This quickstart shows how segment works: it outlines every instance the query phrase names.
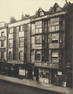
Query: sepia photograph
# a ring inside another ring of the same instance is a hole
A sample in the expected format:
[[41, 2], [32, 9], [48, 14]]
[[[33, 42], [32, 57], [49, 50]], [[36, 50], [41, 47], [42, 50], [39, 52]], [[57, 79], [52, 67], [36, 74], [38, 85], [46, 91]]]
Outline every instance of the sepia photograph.
[[0, 94], [73, 94], [73, 0], [0, 0]]

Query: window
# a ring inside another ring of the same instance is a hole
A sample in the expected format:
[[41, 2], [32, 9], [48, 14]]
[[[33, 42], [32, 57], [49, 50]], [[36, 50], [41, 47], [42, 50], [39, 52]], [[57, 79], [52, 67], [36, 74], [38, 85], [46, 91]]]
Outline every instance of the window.
[[57, 50], [53, 50], [52, 53], [52, 63], [58, 63], [59, 61], [59, 51]]
[[35, 33], [37, 34], [38, 33], [42, 33], [42, 21], [39, 21], [35, 23]]
[[19, 38], [19, 47], [23, 47], [24, 45], [24, 38], [22, 37], [23, 38]]
[[20, 26], [19, 27], [19, 32], [20, 32], [24, 31], [25, 27], [22, 25]]
[[1, 32], [1, 36], [3, 37], [4, 36], [4, 32]]
[[40, 11], [40, 16], [43, 16], [44, 14], [44, 12], [42, 11]]
[[21, 26], [21, 33], [23, 30], [23, 26]]
[[28, 24], [24, 24], [23, 27], [23, 31], [27, 31], [28, 29]]
[[19, 59], [20, 61], [24, 61], [24, 53], [25, 52], [21, 51], [19, 53]]
[[57, 18], [51, 18], [50, 20], [50, 24], [56, 25], [59, 24], [59, 17], [55, 17]]
[[19, 26], [16, 27], [17, 31], [19, 31]]
[[35, 43], [37, 44], [41, 44], [42, 42], [42, 36], [40, 35], [41, 36], [37, 35], [35, 38]]
[[18, 30], [17, 29], [16, 27], [13, 27], [13, 30], [14, 32]]
[[13, 39], [9, 39], [9, 48], [12, 48], [13, 46]]
[[53, 34], [52, 35], [52, 40], [59, 40], [59, 34], [57, 33]]
[[59, 51], [55, 50], [57, 51], [52, 51], [52, 57], [59, 57]]
[[4, 40], [1, 40], [1, 47], [4, 47]]
[[41, 28], [37, 28], [39, 29], [36, 29], [35, 33], [37, 34], [38, 33], [42, 33], [42, 29]]
[[19, 26], [19, 31], [21, 31], [21, 26]]
[[9, 33], [12, 34], [13, 34], [13, 28], [9, 28]]
[[52, 57], [52, 63], [58, 63], [59, 61], [59, 57]]
[[51, 18], [49, 22], [48, 21], [49, 31], [52, 32], [59, 31], [60, 30], [59, 26], [60, 28], [59, 19], [60, 18]]
[[31, 26], [32, 35], [33, 34], [35, 34], [35, 24], [34, 22]]
[[49, 27], [49, 31], [52, 32], [59, 31], [59, 25], [53, 25]]
[[51, 42], [54, 43], [58, 43], [59, 41], [59, 33], [51, 33], [53, 34], [49, 34], [48, 38], [48, 42], [51, 43]]
[[36, 60], [40, 61], [41, 59], [41, 51], [40, 50], [36, 50], [35, 53], [35, 60]]
[[52, 40], [52, 43], [58, 43], [58, 40]]
[[4, 52], [1, 52], [1, 59], [4, 59]]
[[41, 28], [42, 26], [42, 21], [37, 21], [39, 22], [35, 22], [35, 27], [37, 28]]
[[9, 51], [9, 60], [12, 60], [12, 53], [13, 52]]

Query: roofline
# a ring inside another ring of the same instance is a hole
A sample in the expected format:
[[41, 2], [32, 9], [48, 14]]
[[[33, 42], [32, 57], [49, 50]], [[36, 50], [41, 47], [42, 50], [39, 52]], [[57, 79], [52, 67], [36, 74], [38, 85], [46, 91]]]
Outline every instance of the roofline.
[[49, 18], [57, 16], [64, 15], [66, 14], [66, 11], [62, 11], [52, 14], [45, 15], [40, 17], [34, 18], [31, 19], [31, 22], [40, 20]]

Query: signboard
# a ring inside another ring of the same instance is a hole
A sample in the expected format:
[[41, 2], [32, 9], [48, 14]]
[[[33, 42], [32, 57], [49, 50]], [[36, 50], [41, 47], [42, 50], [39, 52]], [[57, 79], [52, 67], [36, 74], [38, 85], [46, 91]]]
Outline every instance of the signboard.
[[19, 75], [25, 76], [27, 72], [25, 69], [19, 69]]
[[58, 72], [58, 75], [62, 75], [62, 72]]

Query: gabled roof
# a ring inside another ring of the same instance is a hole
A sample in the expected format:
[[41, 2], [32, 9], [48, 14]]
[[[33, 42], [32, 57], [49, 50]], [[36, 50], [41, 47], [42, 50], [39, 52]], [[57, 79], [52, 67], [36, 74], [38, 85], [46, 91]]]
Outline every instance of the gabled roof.
[[35, 17], [37, 17], [44, 16], [45, 12], [42, 8], [39, 8], [35, 15]]
[[62, 9], [56, 2], [53, 7], [50, 8], [48, 12], [51, 13], [55, 13], [63, 10]]
[[73, 13], [73, 3], [68, 2], [64, 5], [63, 10], [69, 11], [72, 10]]

